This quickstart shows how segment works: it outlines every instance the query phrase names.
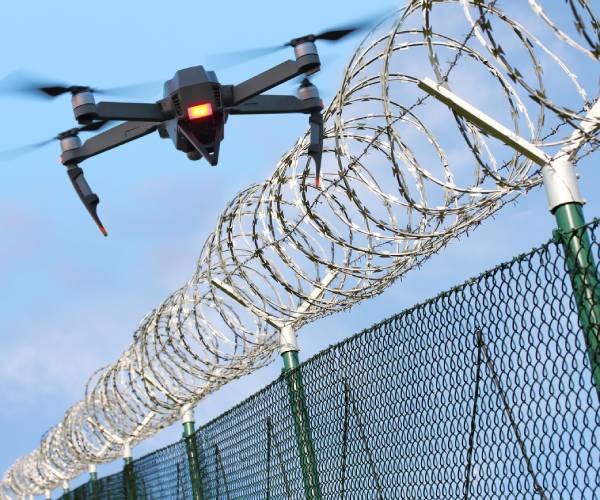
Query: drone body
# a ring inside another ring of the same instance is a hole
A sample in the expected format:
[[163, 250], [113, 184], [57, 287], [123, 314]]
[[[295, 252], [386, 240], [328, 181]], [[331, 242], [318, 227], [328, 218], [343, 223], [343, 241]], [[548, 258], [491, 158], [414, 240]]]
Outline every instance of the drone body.
[[224, 136], [224, 128], [226, 113], [223, 108], [221, 86], [214, 72], [205, 70], [201, 65], [177, 71], [173, 78], [164, 84], [164, 108], [175, 113], [175, 117], [164, 122], [159, 128], [159, 134], [163, 137], [169, 137], [177, 149], [186, 153], [189, 159], [196, 160], [204, 157], [212, 165], [217, 165], [220, 143]]

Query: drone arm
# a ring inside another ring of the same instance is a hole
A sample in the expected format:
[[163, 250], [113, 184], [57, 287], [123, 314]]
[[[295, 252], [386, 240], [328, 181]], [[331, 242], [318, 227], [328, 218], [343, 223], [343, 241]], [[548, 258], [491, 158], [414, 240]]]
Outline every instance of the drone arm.
[[247, 100], [264, 92], [301, 74], [314, 71], [321, 65], [317, 54], [310, 54], [304, 56], [296, 61], [288, 60], [237, 85], [232, 86], [230, 99], [226, 99], [226, 106], [235, 106], [242, 103]]
[[161, 123], [153, 122], [127, 122], [119, 125], [97, 135], [85, 141], [81, 147], [69, 150], [63, 152], [61, 159], [62, 163], [66, 165], [76, 164], [89, 158], [154, 132]]
[[239, 84], [232, 87], [232, 97], [233, 101], [230, 105], [237, 105], [278, 85], [293, 78], [301, 73], [295, 61], [287, 60], [286, 61]]
[[135, 103], [113, 102], [100, 102], [96, 105], [98, 118], [97, 119], [102, 120], [137, 121], [143, 122], [152, 121], [164, 121], [172, 117], [163, 112], [161, 106], [157, 103]]
[[229, 114], [234, 115], [261, 114], [308, 113], [321, 110], [323, 106], [320, 98], [314, 98], [303, 100], [298, 99], [297, 97], [285, 95], [258, 95], [238, 105], [225, 109]]

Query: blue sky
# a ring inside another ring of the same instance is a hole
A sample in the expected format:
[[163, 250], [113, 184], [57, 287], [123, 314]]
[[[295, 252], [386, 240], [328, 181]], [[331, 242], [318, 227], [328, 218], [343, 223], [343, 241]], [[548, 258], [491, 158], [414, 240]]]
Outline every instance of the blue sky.
[[[67, 408], [82, 397], [86, 379], [97, 368], [115, 360], [130, 341], [132, 333], [143, 316], [191, 276], [202, 245], [226, 201], [250, 183], [264, 179], [305, 128], [305, 116], [230, 117], [218, 167], [191, 161], [155, 134], [85, 162], [87, 180], [102, 199], [98, 210], [110, 236], [103, 239], [78, 200], [58, 160], [58, 143], [24, 157], [0, 165], [0, 297], [0, 353], [0, 474], [18, 457], [36, 447], [43, 432], [58, 422]], [[215, 3], [189, 2], [115, 2], [111, 0], [93, 5], [76, 1], [28, 4], [8, 1], [3, 7], [4, 25], [0, 35], [0, 77], [21, 69], [43, 77], [105, 87], [170, 78], [177, 69], [204, 63], [208, 54], [284, 42], [294, 36], [341, 24], [391, 6], [392, 2], [326, 1], [305, 0], [297, 5], [274, 1]], [[299, 336], [303, 359], [383, 318], [443, 290], [549, 238], [554, 224], [541, 189], [537, 189], [446, 249], [377, 298], [338, 315], [308, 325]], [[48, 101], [0, 96], [2, 115], [0, 150], [49, 138], [74, 124], [68, 97]], [[278, 360], [266, 368], [211, 395], [196, 410], [197, 423], [205, 422], [276, 377], [281, 369]], [[344, 65], [359, 40], [355, 38], [335, 46], [322, 45], [323, 72], [315, 81], [330, 95], [337, 89]], [[582, 189], [588, 218], [600, 214], [599, 202], [594, 199], [600, 175], [591, 158], [582, 163]], [[286, 52], [218, 72], [222, 83], [235, 83], [287, 57]], [[134, 449], [136, 457], [177, 439], [182, 431], [177, 424]], [[121, 467], [120, 463], [98, 468], [101, 475]], [[161, 85], [141, 99], [159, 98]]]

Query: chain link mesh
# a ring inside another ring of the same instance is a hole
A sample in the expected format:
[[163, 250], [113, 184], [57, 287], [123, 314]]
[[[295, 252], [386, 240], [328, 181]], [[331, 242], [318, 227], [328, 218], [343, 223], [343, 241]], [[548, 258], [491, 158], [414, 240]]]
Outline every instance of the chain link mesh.
[[[600, 484], [600, 405], [592, 380], [585, 338], [581, 328], [561, 236], [428, 301], [379, 323], [322, 352], [195, 432], [204, 499], [260, 498], [275, 499], [306, 498], [288, 388], [291, 378], [299, 371], [302, 376], [322, 498], [501, 498], [506, 499], [595, 498]], [[184, 440], [134, 461], [137, 499], [193, 498]], [[125, 498], [123, 472], [97, 481], [101, 498]], [[600, 262], [600, 220], [588, 225], [595, 262]], [[89, 484], [75, 490], [72, 498], [91, 499]]]

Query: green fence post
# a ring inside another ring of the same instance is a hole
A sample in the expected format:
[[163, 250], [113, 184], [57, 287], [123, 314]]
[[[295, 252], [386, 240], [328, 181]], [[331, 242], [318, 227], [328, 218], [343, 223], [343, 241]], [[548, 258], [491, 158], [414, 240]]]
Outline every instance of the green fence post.
[[125, 496], [126, 500], [136, 500], [137, 495], [136, 490], [134, 467], [130, 442], [126, 441], [123, 446], [123, 455], [124, 463], [123, 476]]
[[[600, 401], [600, 295], [598, 275], [588, 232], [585, 223], [582, 206], [584, 202], [579, 189], [578, 177], [572, 164], [573, 156], [586, 138], [580, 130], [576, 130], [570, 138], [569, 143], [542, 168], [542, 174], [550, 211], [554, 214], [558, 228], [558, 233], [565, 250], [566, 263], [575, 296], [579, 319], [584, 335], [587, 354], [590, 364], [593, 383]], [[581, 123], [581, 129], [586, 133], [590, 133], [594, 128], [594, 120], [600, 119], [600, 99], [587, 114], [590, 121]]]
[[[297, 339], [295, 330], [291, 327], [265, 313], [261, 312], [243, 297], [237, 294], [235, 290], [230, 285], [214, 278], [210, 282], [227, 295], [268, 323], [279, 330], [280, 352], [282, 356], [284, 366], [283, 371], [288, 388], [291, 411], [293, 415], [296, 439], [302, 472], [305, 497], [310, 500], [321, 500], [322, 496], [320, 488], [315, 454], [301, 373], [298, 369], [299, 364]], [[300, 317], [310, 309], [337, 276], [337, 272], [329, 272], [315, 288], [293, 314], [291, 318]]]
[[92, 500], [97, 500], [97, 473], [96, 464], [89, 464], [88, 468], [89, 474], [89, 489]]
[[593, 382], [600, 402], [600, 303], [599, 284], [596, 266], [588, 232], [586, 226], [581, 203], [569, 203], [557, 207], [554, 211], [561, 241], [565, 250], [566, 262], [575, 296], [579, 319], [584, 335], [587, 353], [590, 363]]
[[280, 350], [284, 366], [283, 370], [287, 384], [291, 408], [293, 415], [296, 439], [302, 471], [304, 490], [306, 498], [310, 500], [322, 500], [319, 481], [314, 448], [301, 373], [298, 368], [299, 364], [298, 349], [296, 333], [292, 327], [287, 325], [280, 328]]
[[189, 472], [191, 483], [193, 500], [203, 500], [202, 478], [200, 473], [199, 458], [195, 436], [195, 423], [192, 406], [188, 405], [184, 405], [181, 410], [183, 429], [183, 436], [185, 443], [187, 453]]

